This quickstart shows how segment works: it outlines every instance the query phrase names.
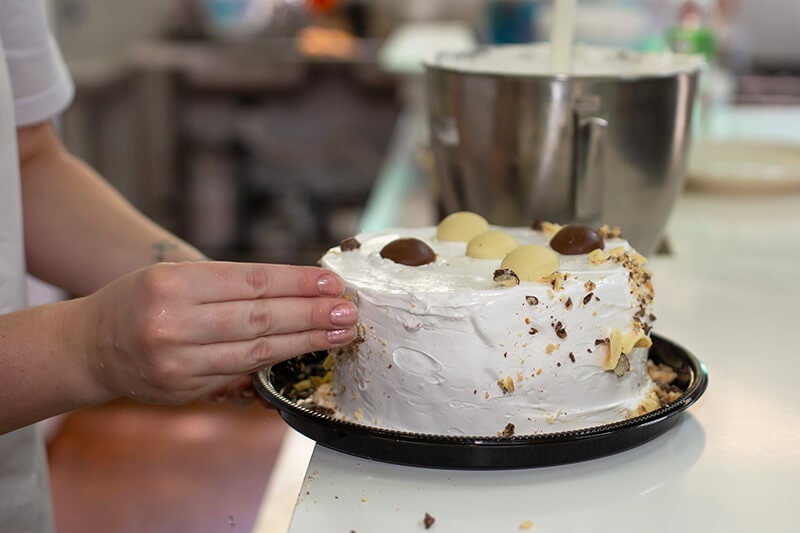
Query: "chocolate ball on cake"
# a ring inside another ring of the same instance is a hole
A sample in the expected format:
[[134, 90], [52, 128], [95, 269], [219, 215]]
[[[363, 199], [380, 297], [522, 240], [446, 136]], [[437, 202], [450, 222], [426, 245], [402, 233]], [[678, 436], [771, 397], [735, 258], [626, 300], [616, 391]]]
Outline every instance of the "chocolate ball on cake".
[[383, 247], [380, 253], [381, 257], [388, 259], [397, 263], [409, 266], [419, 266], [431, 263], [436, 260], [436, 254], [429, 245], [417, 238], [401, 238], [393, 241]]
[[562, 227], [553, 237], [550, 241], [550, 246], [556, 251], [565, 255], [571, 255], [586, 254], [596, 249], [603, 249], [604, 245], [603, 239], [597, 231], [589, 226], [573, 224]]

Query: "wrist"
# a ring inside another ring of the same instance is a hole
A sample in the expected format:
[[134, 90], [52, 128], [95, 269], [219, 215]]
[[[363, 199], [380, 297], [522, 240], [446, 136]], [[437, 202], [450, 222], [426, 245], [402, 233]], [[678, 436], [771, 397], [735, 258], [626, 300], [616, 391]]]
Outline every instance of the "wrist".
[[84, 297], [63, 302], [64, 309], [61, 333], [66, 353], [72, 358], [67, 367], [72, 371], [70, 382], [75, 400], [82, 406], [98, 405], [119, 397], [104, 384], [105, 364], [103, 360], [103, 318], [95, 315], [91, 303], [91, 297]]

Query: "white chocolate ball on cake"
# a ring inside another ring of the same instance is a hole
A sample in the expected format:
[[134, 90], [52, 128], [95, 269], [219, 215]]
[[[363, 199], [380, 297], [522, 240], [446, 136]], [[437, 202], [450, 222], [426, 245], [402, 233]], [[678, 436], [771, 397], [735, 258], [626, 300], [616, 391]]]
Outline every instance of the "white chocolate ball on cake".
[[472, 238], [467, 244], [466, 255], [473, 258], [480, 259], [502, 259], [510, 251], [518, 246], [517, 240], [512, 236], [506, 232], [495, 230], [488, 230]]
[[560, 264], [558, 254], [550, 248], [546, 246], [535, 244], [525, 244], [517, 247], [510, 251], [503, 259], [500, 266], [501, 269], [509, 269], [516, 273], [520, 280], [531, 281], [542, 281], [546, 279], [555, 272], [559, 270]]
[[466, 211], [461, 211], [449, 215], [442, 220], [437, 227], [436, 232], [436, 238], [441, 241], [469, 242], [474, 237], [489, 230], [489, 225], [485, 218], [477, 214]]

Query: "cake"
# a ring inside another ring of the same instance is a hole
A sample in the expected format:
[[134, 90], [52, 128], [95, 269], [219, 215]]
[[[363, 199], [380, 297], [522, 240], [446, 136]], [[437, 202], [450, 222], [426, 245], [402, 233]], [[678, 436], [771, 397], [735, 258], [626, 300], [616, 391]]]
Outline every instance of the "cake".
[[331, 371], [310, 400], [343, 420], [394, 430], [431, 434], [482, 436], [530, 435], [578, 429], [612, 423], [659, 408], [657, 388], [647, 373], [653, 298], [651, 275], [644, 266], [645, 261], [615, 229], [535, 222], [529, 227], [497, 227], [474, 213], [462, 212], [447, 216], [438, 226], [396, 229], [358, 234], [326, 252], [319, 263], [344, 278], [347, 296], [359, 307], [358, 337], [348, 346], [332, 350], [325, 365]]

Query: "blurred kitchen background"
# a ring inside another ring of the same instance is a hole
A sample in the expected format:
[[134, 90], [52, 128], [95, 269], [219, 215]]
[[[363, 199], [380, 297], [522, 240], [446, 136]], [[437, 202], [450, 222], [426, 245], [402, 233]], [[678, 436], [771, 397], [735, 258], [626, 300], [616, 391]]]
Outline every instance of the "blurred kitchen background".
[[[147, 214], [216, 258], [313, 264], [323, 250], [357, 231], [368, 194], [385, 167], [403, 115], [424, 123], [418, 89], [418, 58], [434, 48], [464, 46], [472, 42], [521, 42], [547, 39], [551, 2], [516, 0], [238, 0], [53, 0], [53, 24], [78, 90], [76, 100], [63, 119], [63, 134], [71, 150], [88, 161]], [[800, 104], [800, 4], [794, 0], [708, 0], [696, 3], [677, 0], [582, 0], [576, 30], [578, 40], [648, 50], [678, 49], [706, 52], [712, 67], [704, 78], [703, 98], [708, 108], [718, 104]], [[425, 172], [424, 145], [418, 162]]]

